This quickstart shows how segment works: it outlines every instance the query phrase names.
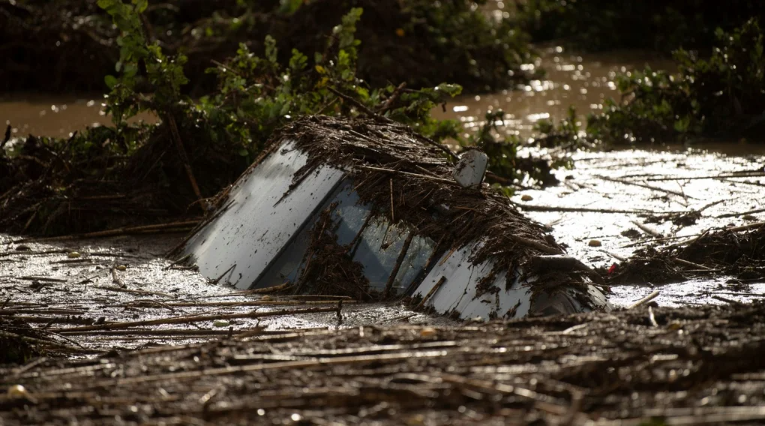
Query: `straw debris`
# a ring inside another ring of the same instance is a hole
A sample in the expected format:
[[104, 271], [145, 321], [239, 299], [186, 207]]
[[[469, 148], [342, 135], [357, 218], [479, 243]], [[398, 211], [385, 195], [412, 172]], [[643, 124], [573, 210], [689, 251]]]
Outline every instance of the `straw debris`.
[[[286, 141], [295, 141], [298, 148], [308, 155], [309, 161], [295, 176], [293, 187], [320, 167], [329, 165], [344, 170], [353, 182], [362, 202], [372, 206], [375, 216], [395, 220], [396, 225], [437, 242], [435, 260], [444, 254], [480, 241], [471, 258], [472, 263], [493, 262], [492, 276], [524, 266], [537, 256], [564, 253], [553, 237], [545, 232], [542, 226], [525, 217], [512, 206], [506, 196], [485, 185], [478, 190], [460, 187], [451, 176], [454, 168], [451, 156], [445, 154], [442, 148], [404, 126], [379, 117], [352, 120], [320, 116], [314, 116], [298, 120], [282, 129], [272, 142], [278, 145]], [[567, 271], [556, 271], [552, 280], [545, 280], [546, 290], [551, 292], [563, 285], [585, 285], [588, 272], [572, 269]], [[483, 285], [482, 290], [488, 292], [495, 291]], [[352, 292], [343, 294], [360, 297]], [[509, 273], [508, 280], [514, 279]]]

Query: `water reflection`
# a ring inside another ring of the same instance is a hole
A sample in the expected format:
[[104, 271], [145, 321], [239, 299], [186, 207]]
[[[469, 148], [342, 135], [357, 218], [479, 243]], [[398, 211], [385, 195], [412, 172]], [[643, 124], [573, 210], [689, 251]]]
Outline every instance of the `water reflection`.
[[618, 73], [639, 69], [649, 66], [653, 69], [673, 70], [675, 65], [670, 61], [658, 58], [648, 52], [614, 52], [586, 55], [578, 55], [567, 53], [560, 45], [540, 49], [541, 57], [535, 64], [525, 64], [522, 68], [531, 71], [540, 67], [546, 70], [547, 74], [544, 80], [533, 80], [526, 84], [489, 94], [462, 96], [453, 100], [451, 108], [447, 108], [446, 113], [440, 108], [433, 109], [433, 115], [440, 119], [456, 119], [462, 122], [468, 135], [471, 130], [484, 124], [485, 112], [501, 109], [505, 112], [504, 123], [500, 128], [505, 135], [531, 136], [534, 123], [541, 119], [559, 120], [567, 115], [569, 106], [575, 107], [580, 115], [601, 110], [605, 99], [619, 97], [615, 80]]
[[[4, 126], [12, 125], [12, 137], [25, 137], [29, 135], [56, 137], [69, 137], [74, 131], [81, 131], [88, 127], [96, 127], [107, 124], [111, 124], [111, 118], [105, 113], [102, 96], [94, 94], [83, 96], [19, 95], [11, 97], [0, 97], [0, 123]], [[156, 120], [154, 116], [144, 112], [131, 120], [136, 122], [141, 120], [149, 122]]]

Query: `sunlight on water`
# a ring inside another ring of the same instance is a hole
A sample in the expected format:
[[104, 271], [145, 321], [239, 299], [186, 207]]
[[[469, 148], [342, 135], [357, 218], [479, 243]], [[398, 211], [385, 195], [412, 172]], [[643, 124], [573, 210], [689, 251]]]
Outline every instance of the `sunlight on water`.
[[506, 135], [532, 136], [534, 123], [541, 119], [558, 120], [566, 116], [569, 106], [574, 106], [580, 116], [601, 110], [606, 99], [619, 97], [615, 81], [617, 73], [640, 69], [649, 66], [654, 69], [671, 69], [675, 66], [668, 60], [655, 58], [650, 54], [631, 51], [592, 55], [576, 55], [568, 53], [560, 45], [541, 49], [541, 58], [535, 64], [525, 64], [522, 68], [530, 72], [540, 67], [548, 71], [544, 80], [533, 80], [526, 84], [518, 85], [515, 90], [509, 89], [489, 94], [460, 96], [452, 101], [453, 106], [444, 111], [440, 108], [433, 109], [433, 115], [439, 119], [456, 119], [464, 123], [468, 131], [484, 124], [484, 116], [487, 112], [499, 109], [504, 111], [504, 125], [500, 127]]
[[[8, 124], [12, 126], [12, 137], [17, 138], [25, 137], [29, 135], [56, 137], [69, 137], [74, 131], [81, 131], [88, 127], [96, 127], [106, 124], [111, 124], [111, 119], [104, 111], [103, 96], [91, 94], [86, 96], [17, 95], [12, 97], [0, 97], [0, 123], [3, 127], [3, 132]], [[144, 113], [137, 116], [131, 122], [155, 120], [152, 115]]]

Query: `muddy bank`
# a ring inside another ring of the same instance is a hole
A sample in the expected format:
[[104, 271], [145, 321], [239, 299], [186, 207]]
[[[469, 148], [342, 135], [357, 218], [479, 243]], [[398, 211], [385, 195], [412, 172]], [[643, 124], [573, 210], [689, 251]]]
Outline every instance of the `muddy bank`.
[[114, 351], [96, 359], [69, 361], [38, 359], [23, 366], [2, 368], [2, 386], [13, 391], [0, 397], [0, 411], [7, 425], [36, 423], [67, 424], [74, 420], [103, 424], [142, 423], [202, 424], [206, 422], [241, 424], [266, 421], [293, 424], [357, 424], [363, 422], [379, 424], [564, 424], [574, 425], [703, 424], [759, 424], [765, 417], [762, 407], [765, 336], [765, 305], [760, 303], [745, 307], [725, 308], [712, 307], [673, 309], [643, 307], [617, 312], [446, 327], [418, 326], [363, 326], [340, 330], [318, 330], [282, 335], [217, 338], [206, 343], [149, 348], [130, 352]]

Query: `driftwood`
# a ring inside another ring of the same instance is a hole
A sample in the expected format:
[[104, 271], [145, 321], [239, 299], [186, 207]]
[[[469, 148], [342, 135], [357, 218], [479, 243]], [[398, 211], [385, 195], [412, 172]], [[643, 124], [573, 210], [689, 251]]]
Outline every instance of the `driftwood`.
[[52, 332], [62, 332], [111, 330], [158, 325], [175, 324], [187, 324], [199, 322], [232, 319], [254, 319], [281, 316], [296, 315], [311, 313], [330, 312], [335, 312], [338, 308], [313, 308], [298, 310], [285, 310], [266, 312], [255, 312], [213, 315], [197, 315], [149, 320], [108, 323], [104, 324], [69, 328], [55, 329], [49, 330]]
[[190, 220], [150, 225], [130, 227], [125, 227], [108, 230], [92, 232], [83, 234], [68, 235], [55, 237], [39, 238], [30, 238], [13, 241], [17, 244], [33, 241], [38, 242], [70, 241], [72, 240], [92, 238], [98, 238], [111, 237], [135, 234], [150, 233], [159, 233], [168, 231], [168, 230], [177, 232], [186, 231], [189, 227], [197, 225], [202, 220]]

